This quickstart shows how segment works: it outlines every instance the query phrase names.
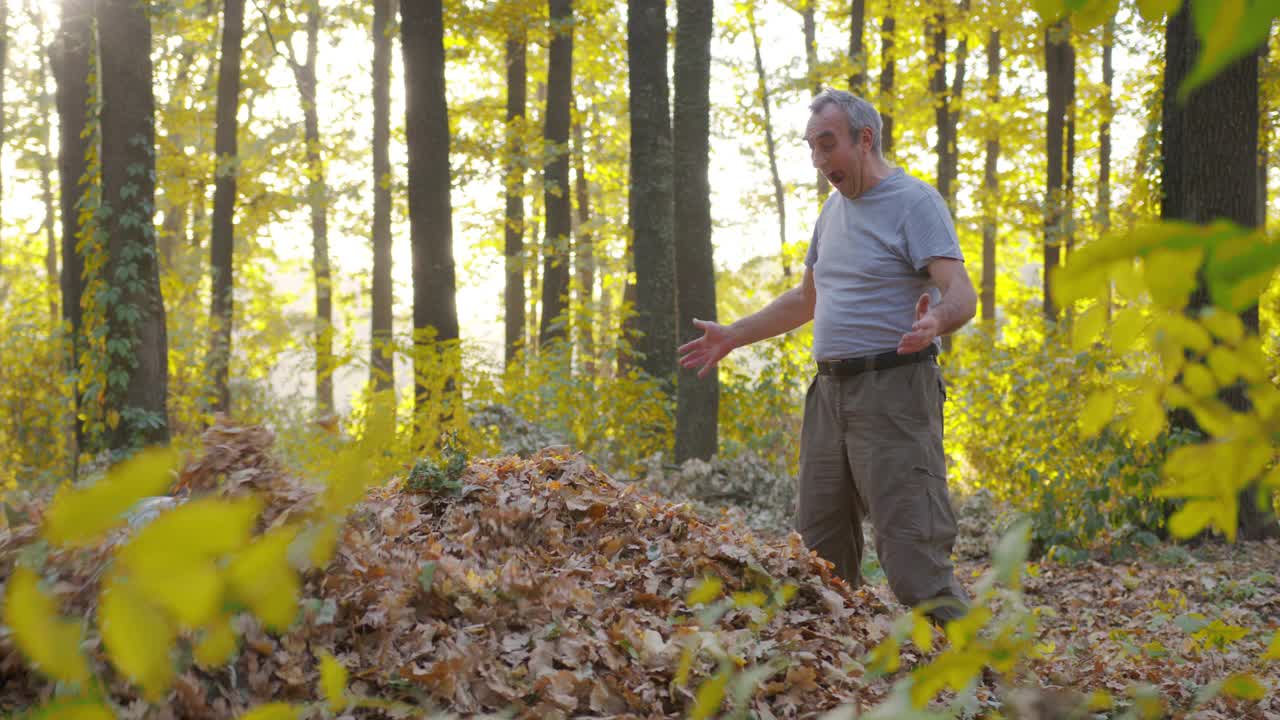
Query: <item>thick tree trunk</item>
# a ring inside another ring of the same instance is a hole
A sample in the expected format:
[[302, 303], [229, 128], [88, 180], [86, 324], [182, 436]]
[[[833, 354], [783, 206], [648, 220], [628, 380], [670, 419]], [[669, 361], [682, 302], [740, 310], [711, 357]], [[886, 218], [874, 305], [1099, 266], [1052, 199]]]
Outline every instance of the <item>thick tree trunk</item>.
[[167, 342], [164, 305], [160, 290], [153, 214], [155, 165], [155, 105], [152, 85], [151, 30], [146, 8], [133, 0], [99, 0], [97, 20], [101, 41], [100, 62], [102, 89], [101, 111], [103, 207], [110, 210], [104, 220], [108, 249], [106, 276], [120, 291], [117, 301], [107, 310], [108, 348], [120, 348], [109, 357], [109, 377], [116, 373], [124, 380], [108, 392], [108, 424], [118, 416], [119, 420], [108, 432], [109, 448], [118, 449], [168, 442], [167, 395]]
[[585, 146], [582, 122], [580, 120], [573, 123], [573, 135], [574, 139], [573, 160], [575, 177], [576, 219], [574, 230], [574, 268], [577, 281], [578, 305], [582, 310], [580, 322], [576, 323], [577, 339], [583, 372], [593, 376], [595, 370], [595, 345], [593, 323], [596, 314], [594, 306], [595, 265], [593, 234], [590, 227], [591, 215], [591, 204], [589, 183], [586, 176], [585, 157], [588, 151]]
[[315, 373], [317, 414], [322, 419], [329, 419], [334, 413], [334, 392], [332, 375], [334, 371], [333, 338], [332, 277], [328, 246], [327, 219], [327, 187], [320, 145], [317, 97], [317, 60], [321, 10], [317, 0], [308, 3], [306, 26], [306, 54], [302, 63], [293, 63], [293, 69], [303, 111], [305, 152], [308, 182], [307, 193], [313, 239], [313, 275], [315, 287], [315, 346], [316, 358]]
[[953, 206], [950, 181], [948, 153], [953, 141], [949, 134], [949, 119], [950, 113], [946, 77], [946, 66], [947, 62], [946, 45], [947, 40], [945, 14], [937, 12], [926, 19], [925, 39], [928, 44], [927, 63], [931, 70], [928, 88], [935, 115], [936, 141], [935, 147], [936, 161], [936, 186], [949, 208]]
[[1052, 272], [1059, 264], [1064, 231], [1064, 139], [1069, 77], [1071, 73], [1069, 26], [1064, 20], [1046, 29], [1045, 41], [1047, 96], [1048, 101], [1046, 143], [1047, 162], [1043, 259], [1043, 311], [1047, 321], [1056, 321], [1059, 312], [1052, 295]]
[[[1259, 115], [1259, 53], [1250, 53], [1233, 63], [1182, 102], [1177, 101], [1178, 90], [1191, 69], [1200, 49], [1187, 6], [1169, 17], [1166, 29], [1166, 70], [1164, 78], [1163, 131], [1162, 137], [1163, 185], [1162, 219], [1206, 223], [1223, 218], [1244, 226], [1255, 226], [1258, 220], [1257, 195], [1252, 190], [1257, 184]], [[1238, 536], [1241, 540], [1280, 536], [1280, 526], [1267, 508], [1256, 505], [1256, 487], [1240, 494]], [[1239, 385], [1223, 391], [1221, 398], [1237, 411], [1247, 411], [1250, 403]], [[1190, 412], [1172, 412], [1171, 423], [1176, 427], [1195, 432], [1201, 430]], [[1208, 290], [1202, 286], [1193, 294], [1187, 312], [1196, 313], [1209, 303]], [[1240, 316], [1251, 333], [1260, 327], [1256, 304]]]
[[573, 0], [549, 0], [550, 18], [554, 32], [549, 48], [547, 98], [544, 132], [546, 151], [544, 174], [544, 205], [546, 209], [546, 238], [542, 290], [542, 312], [539, 339], [540, 348], [546, 349], [553, 340], [564, 340], [567, 336], [568, 316], [566, 311], [570, 280], [570, 251], [572, 212], [569, 160], [570, 109], [572, 98]]
[[886, 158], [892, 158], [894, 132], [893, 112], [896, 59], [894, 48], [895, 18], [892, 12], [892, 0], [889, 0], [886, 14], [882, 17], [880, 33], [881, 41], [881, 70], [879, 78], [880, 107], [878, 108], [882, 119], [882, 150]]
[[[815, 0], [804, 0], [801, 8], [802, 22], [806, 54], [807, 84], [815, 98], [821, 91], [823, 84], [819, 76], [816, 36]], [[816, 171], [816, 188], [819, 207], [823, 204], [830, 191], [830, 185], [822, 171]]]
[[401, 47], [404, 58], [406, 94], [406, 135], [408, 147], [408, 199], [413, 263], [415, 359], [415, 407], [421, 410], [428, 399], [424, 380], [430, 367], [438, 363], [439, 357], [423, 352], [426, 332], [431, 328], [437, 341], [454, 341], [459, 337], [456, 303], [456, 273], [452, 247], [450, 142], [445, 76], [444, 33], [442, 0], [407, 0], [401, 3]]
[[[983, 232], [983, 251], [981, 293], [982, 317], [984, 322], [994, 322], [996, 315], [997, 263], [997, 214], [999, 187], [999, 177], [998, 172], [1000, 145], [998, 118], [989, 111], [984, 171]], [[988, 33], [987, 54], [986, 97], [988, 108], [995, 108], [1000, 96], [1001, 50], [1000, 30], [993, 29]]]
[[522, 138], [527, 99], [527, 84], [526, 37], [524, 29], [512, 30], [506, 44], [507, 58], [507, 143], [505, 241], [504, 254], [506, 277], [504, 296], [505, 305], [504, 322], [505, 327], [504, 360], [506, 365], [510, 365], [524, 344], [525, 330], [524, 237], [524, 169], [520, 159], [526, 152]]
[[212, 275], [211, 322], [213, 334], [209, 364], [214, 388], [212, 411], [230, 413], [229, 369], [232, 349], [234, 266], [234, 220], [238, 166], [237, 134], [243, 28], [244, 0], [225, 0], [222, 42], [220, 55], [216, 115], [215, 153], [218, 160], [218, 170], [215, 180], [211, 241], [211, 271]]
[[[53, 66], [57, 85], [56, 104], [59, 117], [59, 149], [58, 162], [61, 220], [61, 300], [62, 316], [69, 336], [67, 364], [73, 376], [78, 375], [78, 360], [82, 343], [82, 313], [81, 304], [84, 264], [78, 245], [82, 229], [79, 204], [88, 186], [88, 154], [92, 140], [85, 132], [88, 114], [91, 110], [89, 83], [90, 61], [95, 41], [92, 24], [92, 5], [90, 0], [63, 0], [61, 23], [54, 46]], [[84, 448], [84, 428], [78, 420], [73, 420], [75, 436], [75, 456]], [[79, 418], [81, 399], [78, 386], [74, 392], [74, 417]]]
[[850, 92], [861, 97], [864, 96], [867, 74], [867, 66], [864, 39], [865, 13], [865, 0], [851, 0], [850, 7], [850, 30], [849, 59], [853, 69], [848, 81]]
[[[674, 184], [681, 189], [674, 197], [679, 342], [688, 342], [702, 333], [693, 324], [693, 318], [713, 321], [717, 319], [708, 169], [710, 121], [710, 51], [713, 28], [713, 8], [711, 0], [677, 0], [678, 20], [674, 69], [675, 96], [674, 119]], [[675, 459], [678, 463], [690, 458], [710, 459], [718, 450], [719, 373], [714, 370], [706, 379], [698, 379], [696, 370], [681, 369], [678, 376], [675, 446]]]
[[775, 206], [778, 218], [780, 245], [780, 257], [784, 277], [791, 277], [791, 268], [786, 256], [787, 237], [786, 232], [785, 186], [781, 179], [777, 159], [777, 150], [771, 117], [771, 95], [767, 79], [767, 72], [763, 63], [761, 47], [755, 14], [754, 4], [747, 9], [747, 18], [754, 51], [754, 63], [757, 75], [757, 89], [761, 102], [767, 154], [774, 191]]
[[372, 241], [373, 257], [371, 299], [371, 383], [375, 392], [394, 391], [393, 302], [392, 271], [391, 191], [392, 175], [389, 152], [390, 138], [390, 71], [392, 47], [392, 26], [393, 0], [374, 0], [373, 38], [374, 46], [373, 73], [373, 107], [374, 117], [372, 159], [374, 175]]
[[676, 283], [674, 261], [673, 161], [668, 82], [666, 0], [628, 0], [628, 46], [631, 134], [630, 218], [634, 234], [634, 255], [636, 282], [636, 348], [641, 369], [662, 383], [667, 392], [673, 391], [676, 367]]

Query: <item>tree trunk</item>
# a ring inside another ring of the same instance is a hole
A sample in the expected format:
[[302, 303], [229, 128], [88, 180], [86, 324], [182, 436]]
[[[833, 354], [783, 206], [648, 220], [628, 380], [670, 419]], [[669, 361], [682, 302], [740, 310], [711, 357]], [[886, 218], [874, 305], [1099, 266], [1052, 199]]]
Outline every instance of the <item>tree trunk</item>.
[[313, 238], [313, 274], [315, 286], [315, 344], [316, 360], [315, 373], [317, 413], [321, 419], [331, 418], [334, 412], [334, 393], [332, 376], [334, 371], [333, 337], [332, 278], [328, 247], [327, 220], [327, 187], [320, 145], [317, 97], [317, 60], [321, 10], [317, 0], [311, 0], [308, 4], [306, 23], [306, 55], [301, 63], [291, 62], [304, 114], [304, 136], [308, 186], [308, 201]]
[[395, 387], [394, 370], [392, 263], [391, 196], [392, 173], [389, 154], [390, 134], [390, 71], [392, 47], [392, 0], [374, 0], [373, 38], [374, 48], [373, 71], [373, 107], [374, 117], [372, 157], [374, 176], [372, 242], [373, 248], [371, 330], [371, 384], [375, 392], [393, 392]]
[[[1252, 190], [1257, 184], [1259, 115], [1259, 53], [1252, 52], [1234, 62], [1180, 103], [1177, 99], [1178, 89], [1189, 73], [1200, 48], [1187, 6], [1169, 17], [1166, 29], [1166, 68], [1163, 87], [1162, 181], [1163, 189], [1162, 219], [1206, 223], [1223, 218], [1244, 226], [1256, 226], [1258, 218], [1257, 196]], [[1267, 508], [1256, 505], [1256, 485], [1240, 494], [1238, 537], [1245, 540], [1280, 536], [1280, 527]], [[1222, 399], [1236, 411], [1248, 411], [1249, 401], [1240, 385], [1222, 391]], [[1184, 411], [1170, 413], [1172, 426], [1194, 432], [1201, 431], [1193, 415]], [[1203, 285], [1193, 293], [1187, 311], [1194, 314], [1210, 303], [1207, 290]], [[1256, 304], [1240, 315], [1249, 331], [1256, 333], [1260, 323]]]
[[752, 4], [747, 10], [747, 18], [753, 46], [755, 67], [758, 79], [757, 88], [762, 108], [767, 153], [774, 190], [775, 205], [778, 217], [780, 244], [780, 259], [784, 277], [790, 277], [791, 271], [786, 255], [787, 240], [786, 231], [785, 187], [780, 176], [777, 160], [777, 151], [771, 118], [771, 96], [767, 80], [767, 74], [762, 58], [761, 45], [755, 15], [755, 8]]
[[552, 341], [566, 339], [568, 322], [567, 303], [570, 280], [570, 247], [572, 212], [569, 160], [570, 109], [572, 98], [573, 0], [549, 0], [550, 18], [554, 32], [550, 43], [548, 65], [547, 100], [544, 131], [546, 154], [544, 173], [544, 203], [546, 214], [546, 253], [544, 259], [542, 291], [542, 311], [539, 342], [541, 348], [546, 349]]
[[[708, 169], [710, 121], [710, 51], [713, 28], [713, 8], [711, 0], [677, 0], [678, 19], [674, 68], [675, 99], [674, 114], [674, 185], [680, 188], [674, 199], [679, 343], [688, 342], [702, 333], [693, 324], [693, 318], [713, 321], [717, 319]], [[698, 379], [696, 370], [681, 369], [678, 374], [675, 455], [677, 464], [689, 458], [710, 459], [718, 451], [718, 373], [714, 368], [708, 378]]]
[[526, 37], [524, 29], [512, 30], [507, 41], [507, 145], [505, 243], [504, 253], [506, 276], [504, 295], [505, 307], [504, 319], [505, 331], [504, 355], [505, 365], [510, 365], [523, 345], [525, 336], [524, 231], [524, 174], [522, 157], [527, 151], [523, 144], [522, 134], [527, 102], [527, 87]]
[[[77, 245], [83, 228], [79, 205], [88, 187], [88, 155], [92, 140], [85, 131], [88, 115], [91, 110], [89, 82], [90, 59], [95, 43], [92, 22], [92, 5], [90, 0], [62, 0], [62, 17], [55, 44], [53, 65], [57, 87], [56, 104], [59, 117], [59, 149], [58, 162], [61, 220], [61, 301], [62, 315], [69, 336], [67, 364], [72, 376], [77, 376], [82, 339], [82, 314], [81, 303], [84, 263]], [[76, 457], [84, 447], [83, 425], [76, 418], [74, 425]], [[74, 417], [79, 418], [81, 401], [78, 384], [74, 391]]]
[[[957, 140], [958, 110], [952, 110], [953, 103], [958, 103], [963, 93], [965, 79], [967, 55], [967, 40], [962, 38], [957, 45], [956, 59], [952, 85], [948, 87], [946, 75], [947, 57], [947, 20], [945, 12], [939, 11], [930, 17], [927, 23], [926, 36], [932, 40], [929, 50], [929, 66], [934, 69], [930, 79], [929, 87], [934, 103], [937, 134], [936, 154], [937, 158], [937, 187], [954, 218], [955, 212], [955, 189], [957, 177], [958, 155]], [[965, 0], [961, 8], [967, 11], [969, 3]]]
[[[983, 251], [981, 293], [982, 317], [984, 322], [993, 323], [996, 317], [997, 253], [996, 246], [998, 229], [996, 211], [998, 206], [999, 186], [998, 170], [1000, 147], [998, 119], [993, 112], [988, 112], [988, 121], [984, 175], [984, 194]], [[1000, 98], [1001, 46], [1000, 30], [992, 29], [989, 33], [987, 52], [986, 98], [988, 108], [995, 108]]]
[[[48, 86], [51, 73], [49, 58], [44, 52], [39, 52], [39, 87], [38, 105], [41, 122], [40, 139], [42, 147], [38, 163], [42, 197], [45, 207], [45, 215], [42, 227], [46, 240], [45, 268], [47, 277], [47, 293], [51, 325], [56, 327], [59, 323], [58, 297], [59, 293], [58, 248], [55, 228], [57, 212], [53, 189], [52, 136], [54, 109]], [[42, 14], [33, 10], [31, 14], [41, 48], [45, 46], [45, 31]], [[0, 62], [0, 73], [4, 63]], [[0, 25], [5, 21], [0, 17]], [[0, 34], [5, 30], [0, 26]]]
[[121, 450], [142, 445], [168, 442], [167, 397], [167, 342], [164, 305], [160, 290], [153, 218], [155, 163], [155, 107], [152, 83], [151, 30], [146, 7], [133, 0], [99, 0], [97, 20], [101, 40], [100, 61], [102, 92], [101, 110], [103, 206], [109, 210], [103, 226], [107, 233], [108, 258], [105, 274], [121, 293], [106, 314], [109, 351], [109, 377], [121, 377], [108, 392], [107, 410], [109, 427], [108, 447]]
[[[1100, 238], [1109, 231], [1111, 222], [1110, 216], [1111, 194], [1110, 183], [1112, 146], [1111, 127], [1114, 110], [1112, 98], [1114, 81], [1113, 54], [1115, 22], [1113, 17], [1105, 24], [1102, 54], [1102, 69], [1104, 92], [1099, 131], [1099, 172], [1097, 221], [1099, 226], [1097, 234]], [[1106, 313], [1110, 322], [1112, 311], [1112, 300], [1110, 283], [1108, 283], [1106, 302]]]
[[860, 97], [864, 96], [867, 72], [867, 66], [864, 42], [865, 10], [865, 0], [851, 0], [850, 7], [850, 30], [849, 59], [853, 69], [849, 79], [849, 91]]
[[1064, 19], [1047, 29], [1045, 39], [1047, 98], [1048, 102], [1046, 144], [1047, 162], [1043, 262], [1043, 312], [1048, 321], [1055, 322], [1059, 314], [1052, 295], [1052, 272], [1059, 265], [1061, 246], [1064, 234], [1064, 157], [1063, 153], [1069, 77], [1071, 73], [1069, 27]]
[[445, 76], [444, 33], [442, 0], [405, 0], [401, 5], [401, 47], [404, 58], [406, 94], [406, 136], [408, 148], [408, 200], [413, 264], [415, 359], [415, 407], [421, 411], [427, 402], [425, 379], [428, 368], [440, 360], [425, 353], [425, 336], [432, 327], [436, 341], [453, 341], [459, 338], [456, 298], [455, 266], [452, 247], [450, 141]]
[[[822, 90], [822, 84], [819, 73], [816, 35], [815, 0], [804, 0], [801, 10], [806, 56], [807, 84], [815, 98]], [[821, 171], [816, 171], [816, 188], [819, 207], [823, 204], [830, 191], [830, 185], [826, 178]], [[856, 0], [860, 5], [862, 0]]]
[[[9, 30], [8, 25], [8, 13], [7, 0], [0, 0], [0, 161], [3, 159], [3, 149], [7, 132], [7, 124], [5, 98]], [[0, 228], [3, 228], [3, 163], [0, 162]], [[0, 238], [0, 267], [3, 262], [3, 247], [2, 238]]]
[[881, 21], [881, 70], [879, 78], [880, 105], [879, 110], [882, 121], [882, 150], [885, 158], [891, 158], [893, 145], [893, 112], [896, 59], [894, 48], [895, 18], [892, 12], [892, 0], [889, 0], [886, 12]]
[[673, 158], [668, 88], [666, 0], [628, 0], [628, 49], [631, 132], [630, 205], [629, 214], [634, 234], [634, 255], [636, 282], [635, 326], [638, 334], [636, 345], [640, 368], [659, 381], [669, 393], [673, 390], [676, 367], [676, 294], [674, 258]]
[[216, 175], [210, 251], [212, 280], [211, 319], [213, 335], [209, 365], [214, 387], [212, 411], [223, 413], [231, 413], [229, 370], [232, 348], [234, 265], [234, 218], [237, 193], [238, 158], [237, 137], [243, 26], [244, 0], [225, 0], [223, 29], [219, 65], [216, 118], [215, 154], [218, 159], [218, 170]]
[[577, 213], [574, 234], [574, 263], [578, 292], [578, 304], [581, 309], [581, 320], [577, 328], [579, 348], [583, 371], [589, 375], [595, 375], [595, 347], [593, 321], [596, 315], [594, 304], [595, 264], [593, 237], [590, 227], [591, 216], [590, 191], [585, 168], [585, 157], [588, 151], [584, 143], [584, 133], [581, 120], [573, 124], [574, 145], [573, 156], [575, 176], [575, 196], [577, 200]]
[[1062, 242], [1063, 250], [1061, 260], [1070, 263], [1070, 256], [1074, 248], [1075, 234], [1074, 213], [1075, 166], [1076, 146], [1076, 51], [1069, 43], [1067, 47], [1066, 90], [1066, 115], [1064, 123], [1065, 144], [1064, 185], [1062, 216], [1063, 237]]

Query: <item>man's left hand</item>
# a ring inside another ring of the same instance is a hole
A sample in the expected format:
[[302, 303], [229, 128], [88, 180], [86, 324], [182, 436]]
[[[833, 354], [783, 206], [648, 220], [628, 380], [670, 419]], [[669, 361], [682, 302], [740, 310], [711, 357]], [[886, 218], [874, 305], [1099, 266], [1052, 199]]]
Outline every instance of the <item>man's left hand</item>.
[[930, 295], [926, 292], [918, 299], [915, 311], [915, 321], [912, 326], [912, 330], [904, 335], [901, 339], [897, 350], [898, 354], [909, 354], [921, 351], [928, 347], [939, 334], [941, 329], [939, 320], [936, 314], [930, 312]]

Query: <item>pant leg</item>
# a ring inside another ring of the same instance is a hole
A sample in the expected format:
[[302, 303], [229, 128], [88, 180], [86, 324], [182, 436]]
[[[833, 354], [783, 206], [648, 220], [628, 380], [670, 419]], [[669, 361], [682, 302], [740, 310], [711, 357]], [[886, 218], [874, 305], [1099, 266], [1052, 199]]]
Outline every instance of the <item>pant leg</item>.
[[947, 490], [945, 456], [942, 443], [942, 390], [939, 368], [930, 361], [859, 375], [845, 396], [846, 443], [854, 479], [868, 509], [873, 526], [877, 552], [892, 592], [906, 605], [914, 607], [923, 603], [937, 603], [928, 613], [940, 624], [960, 616], [967, 609], [968, 595], [955, 577], [950, 555], [958, 529]]
[[835, 573], [854, 586], [861, 585], [861, 566], [863, 550], [862, 519], [863, 513], [847, 460], [839, 403], [841, 379], [828, 376], [816, 376], [806, 395], [801, 441], [796, 524], [806, 546], [833, 564]]

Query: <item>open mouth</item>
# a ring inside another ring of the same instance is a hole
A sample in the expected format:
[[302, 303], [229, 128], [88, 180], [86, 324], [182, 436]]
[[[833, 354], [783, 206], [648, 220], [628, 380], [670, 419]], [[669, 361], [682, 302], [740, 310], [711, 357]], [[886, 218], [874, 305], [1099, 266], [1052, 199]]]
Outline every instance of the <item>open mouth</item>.
[[828, 175], [828, 179], [832, 185], [838, 185], [843, 182], [845, 178], [845, 174], [841, 172], [834, 172]]

